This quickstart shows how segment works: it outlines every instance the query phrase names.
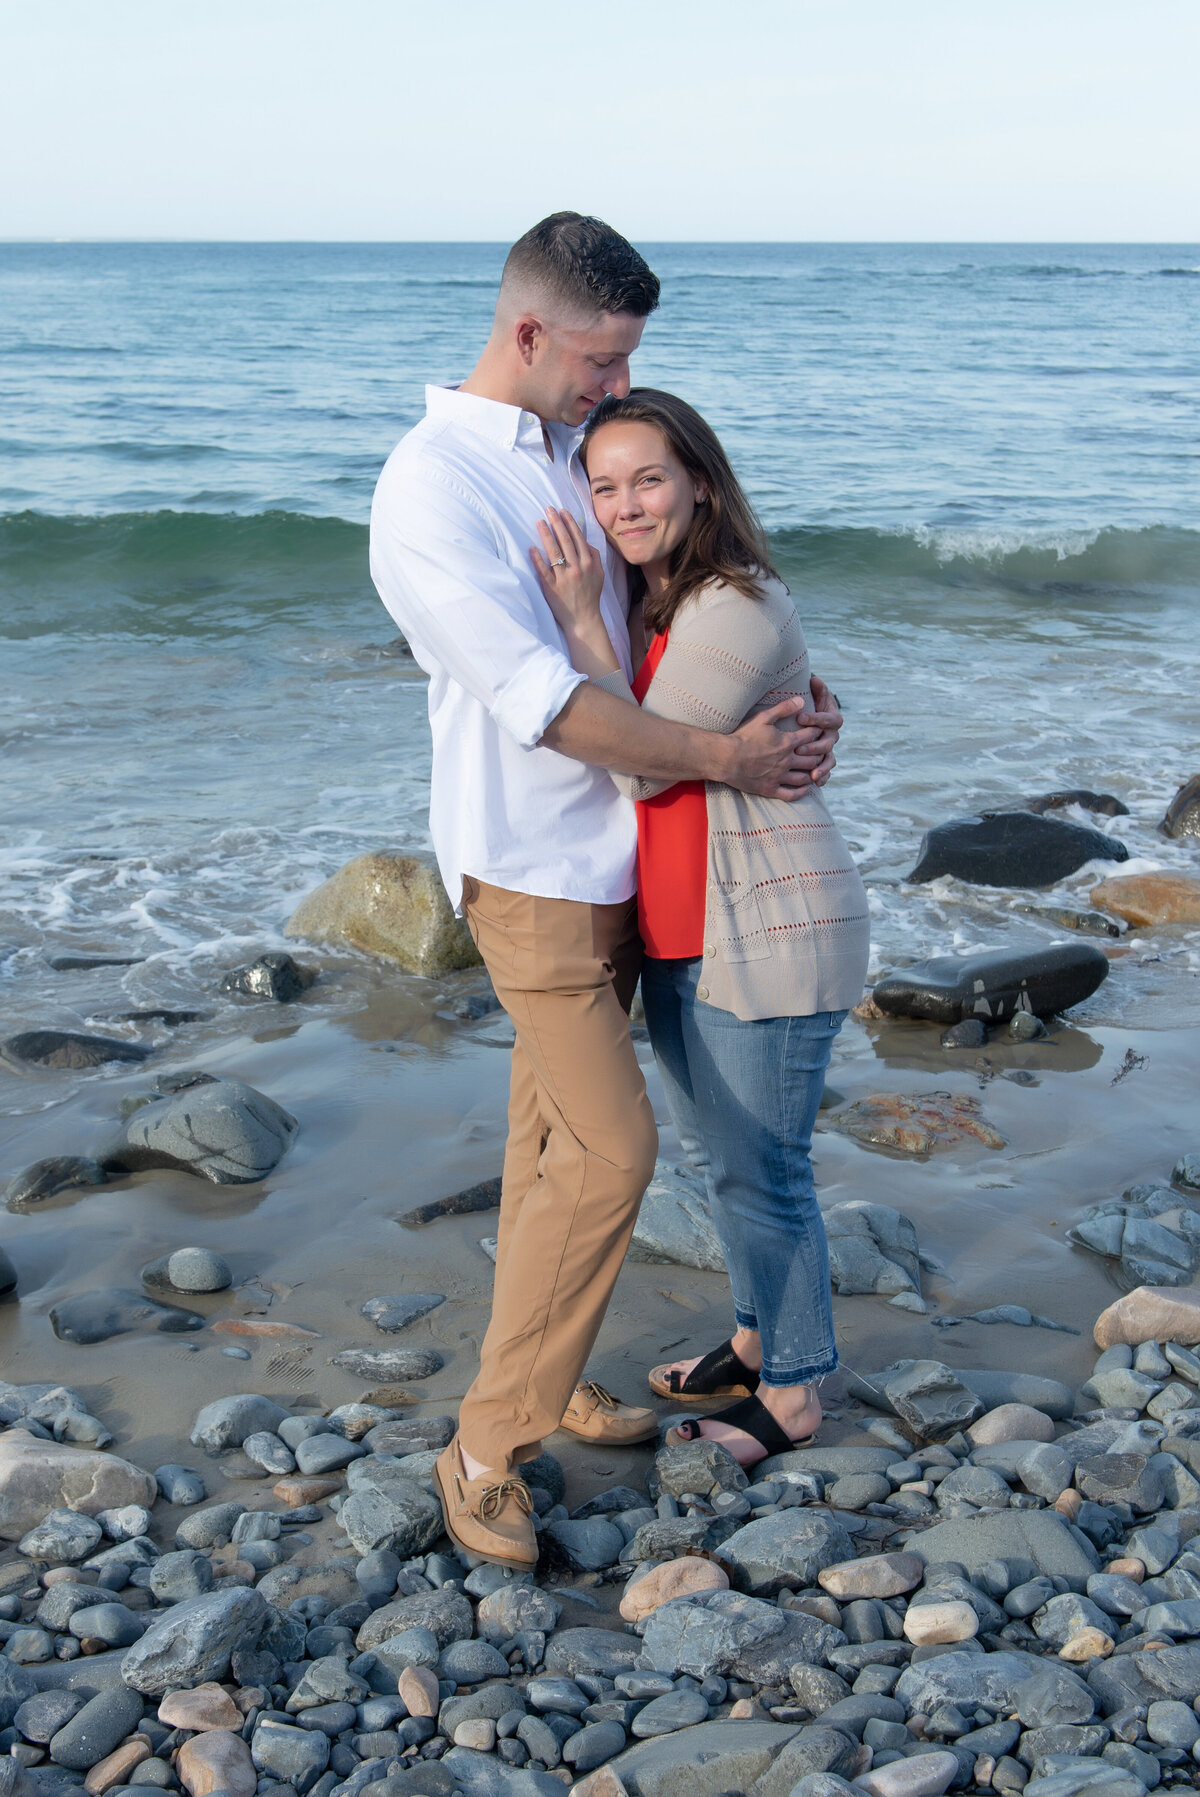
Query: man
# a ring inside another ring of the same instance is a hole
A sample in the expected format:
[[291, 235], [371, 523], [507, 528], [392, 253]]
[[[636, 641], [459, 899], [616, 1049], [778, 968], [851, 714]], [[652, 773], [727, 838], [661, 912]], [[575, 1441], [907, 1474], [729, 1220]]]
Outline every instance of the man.
[[505, 263], [492, 333], [474, 370], [458, 388], [428, 388], [426, 417], [397, 446], [380, 477], [371, 518], [371, 571], [380, 594], [428, 676], [433, 751], [430, 832], [454, 907], [461, 907], [515, 1032], [493, 1308], [478, 1375], [461, 1405], [458, 1433], [434, 1469], [450, 1536], [467, 1555], [526, 1570], [538, 1560], [529, 1493], [515, 1471], [559, 1425], [595, 1441], [630, 1441], [654, 1432], [654, 1418], [578, 1381], [602, 1321], [656, 1157], [657, 1132], [627, 1024], [641, 956], [634, 895], [635, 817], [605, 769], [669, 779], [710, 779], [769, 796], [795, 797], [824, 766], [840, 718], [800, 731], [791, 700], [725, 736], [657, 720], [587, 682], [572, 667], [528, 555], [548, 505], [571, 511], [607, 563], [602, 613], [625, 674], [632, 675], [621, 572], [592, 515], [586, 479], [576, 459], [579, 427], [605, 394], [629, 391], [629, 362], [660, 293], [658, 280], [626, 240], [597, 220], [559, 212], [515, 243]]

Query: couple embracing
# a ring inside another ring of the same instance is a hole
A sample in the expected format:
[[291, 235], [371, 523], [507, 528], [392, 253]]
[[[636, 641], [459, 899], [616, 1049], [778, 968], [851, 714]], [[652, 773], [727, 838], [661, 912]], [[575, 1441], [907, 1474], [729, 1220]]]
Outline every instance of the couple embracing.
[[717, 1438], [746, 1466], [810, 1438], [821, 1420], [817, 1382], [837, 1366], [825, 1235], [813, 1188], [809, 1145], [833, 1041], [865, 978], [869, 926], [864, 888], [821, 796], [841, 720], [827, 688], [810, 673], [801, 623], [754, 514], [711, 427], [677, 396], [630, 386], [629, 365], [660, 285], [635, 249], [601, 221], [561, 212], [533, 227], [507, 255], [491, 335], [471, 375], [458, 386], [428, 388], [426, 416], [394, 450], [378, 483], [371, 523], [372, 578], [429, 679], [432, 762], [431, 831], [444, 883], [467, 922], [515, 1032], [492, 1316], [455, 1436], [434, 1469], [449, 1535], [467, 1556], [530, 1570], [539, 1557], [528, 1490], [516, 1471], [557, 1427], [605, 1446], [654, 1436], [655, 1413], [617, 1400], [583, 1377], [654, 1166], [658, 1137], [627, 1018], [640, 975], [647, 1027], [680, 1143], [704, 1176], [733, 1291], [735, 1332], [706, 1356], [651, 1371], [651, 1390], [688, 1406], [738, 1400], [674, 1430], [671, 1439]]

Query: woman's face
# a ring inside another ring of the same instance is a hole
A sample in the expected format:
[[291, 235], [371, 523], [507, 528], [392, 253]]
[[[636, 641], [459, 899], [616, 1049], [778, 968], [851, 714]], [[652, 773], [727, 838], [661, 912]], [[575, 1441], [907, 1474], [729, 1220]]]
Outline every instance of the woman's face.
[[706, 498], [705, 484], [689, 474], [658, 428], [645, 422], [617, 420], [601, 426], [588, 441], [587, 466], [595, 515], [605, 533], [627, 562], [640, 567], [665, 561], [688, 533], [698, 504]]

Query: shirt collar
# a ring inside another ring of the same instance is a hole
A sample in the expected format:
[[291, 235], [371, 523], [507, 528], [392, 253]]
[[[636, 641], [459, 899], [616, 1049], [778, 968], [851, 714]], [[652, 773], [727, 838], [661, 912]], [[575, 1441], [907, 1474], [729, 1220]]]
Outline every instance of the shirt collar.
[[[426, 387], [427, 415], [447, 418], [505, 448], [531, 448], [544, 452], [542, 419], [527, 410], [478, 395], [463, 393], [457, 384], [431, 384]], [[552, 423], [545, 427], [555, 445], [556, 455], [564, 450], [568, 460], [574, 454], [582, 440], [583, 430]]]

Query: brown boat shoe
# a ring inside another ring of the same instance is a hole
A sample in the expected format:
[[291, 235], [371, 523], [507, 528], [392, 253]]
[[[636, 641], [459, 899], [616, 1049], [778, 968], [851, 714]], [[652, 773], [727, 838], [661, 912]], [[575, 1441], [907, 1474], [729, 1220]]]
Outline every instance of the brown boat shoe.
[[658, 1419], [650, 1408], [627, 1405], [594, 1381], [583, 1381], [576, 1388], [559, 1425], [565, 1430], [596, 1445], [621, 1446], [643, 1442], [658, 1435]]
[[436, 1461], [433, 1472], [442, 1507], [446, 1530], [452, 1541], [474, 1563], [485, 1561], [525, 1572], [537, 1566], [539, 1551], [532, 1515], [533, 1505], [528, 1486], [519, 1477], [498, 1478], [490, 1472], [473, 1481], [466, 1475], [457, 1434]]

